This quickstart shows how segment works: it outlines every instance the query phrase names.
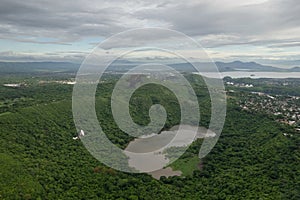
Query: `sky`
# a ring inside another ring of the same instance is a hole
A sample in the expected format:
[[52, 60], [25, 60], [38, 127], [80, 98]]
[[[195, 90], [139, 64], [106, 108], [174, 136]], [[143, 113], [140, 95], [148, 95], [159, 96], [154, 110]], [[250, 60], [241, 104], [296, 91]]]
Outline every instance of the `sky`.
[[202, 45], [210, 57], [216, 61], [230, 62], [235, 60], [250, 61], [285, 67], [300, 66], [300, 5], [298, 0], [196, 0], [178, 1], [160, 0], [144, 1], [134, 0], [130, 1], [120, 0], [93, 0], [89, 1], [83, 0], [64, 1], [58, 0], [41, 0], [37, 1], [29, 0], [0, 0], [0, 60], [5, 61], [59, 61], [80, 62], [101, 42], [115, 34], [132, 29], [153, 27], [166, 28], [181, 32], [192, 38]]

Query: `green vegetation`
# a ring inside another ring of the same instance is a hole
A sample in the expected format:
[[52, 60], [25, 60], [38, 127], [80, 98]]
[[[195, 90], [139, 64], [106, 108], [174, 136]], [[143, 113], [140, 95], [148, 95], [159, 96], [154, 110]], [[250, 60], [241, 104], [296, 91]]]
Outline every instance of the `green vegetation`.
[[1, 169], [0, 174], [1, 178], [0, 187], [1, 189], [0, 194], [0, 198], [7, 199], [25, 199], [40, 198], [42, 193], [42, 188], [38, 181], [33, 178], [26, 170], [22, 164], [7, 154], [0, 153], [0, 161]]
[[[40, 78], [34, 80], [23, 78], [29, 82], [26, 87], [14, 88], [0, 87], [1, 94], [0, 119], [0, 164], [0, 199], [300, 199], [300, 136], [292, 127], [277, 122], [271, 117], [262, 113], [250, 113], [241, 109], [236, 104], [239, 97], [229, 99], [226, 121], [222, 135], [212, 152], [200, 162], [197, 157], [202, 140], [198, 140], [194, 142], [181, 158], [172, 164], [173, 169], [181, 170], [184, 176], [180, 177], [162, 178], [158, 181], [146, 174], [132, 174], [116, 171], [105, 166], [90, 155], [80, 141], [71, 139], [76, 133], [72, 117], [71, 102], [72, 86], [57, 83], [39, 84]], [[178, 107], [173, 95], [168, 91], [150, 84], [136, 92], [131, 100], [131, 114], [137, 123], [146, 124], [148, 119], [143, 117], [153, 103], [160, 103], [166, 106], [168, 117], [165, 129], [178, 123]], [[133, 139], [121, 131], [113, 121], [110, 109], [110, 94], [116, 79], [110, 76], [101, 86], [98, 90], [96, 107], [99, 121], [110, 139], [116, 144], [123, 148]], [[201, 79], [194, 75], [188, 77], [196, 92], [200, 102], [201, 120], [199, 124], [207, 127], [210, 114], [206, 87]], [[291, 133], [294, 137], [285, 137], [282, 133]], [[167, 103], [174, 100], [174, 104]]]
[[173, 164], [172, 162], [171, 166], [173, 170], [178, 170], [182, 171], [183, 176], [192, 176], [194, 172], [195, 171], [200, 169], [201, 167], [201, 165], [199, 157], [196, 155], [193, 157], [183, 158], [176, 160]]

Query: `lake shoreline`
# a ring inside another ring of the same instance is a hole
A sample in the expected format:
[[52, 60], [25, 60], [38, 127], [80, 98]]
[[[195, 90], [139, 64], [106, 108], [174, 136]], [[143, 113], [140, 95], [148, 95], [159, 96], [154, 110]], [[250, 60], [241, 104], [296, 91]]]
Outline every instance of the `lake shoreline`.
[[[157, 151], [166, 146], [171, 147], [179, 148], [183, 147], [187, 147], [194, 141], [199, 138], [214, 137], [217, 135], [210, 130], [203, 127], [194, 126], [186, 125], [178, 125], [171, 127], [168, 131], [163, 131], [159, 134], [153, 134], [139, 137], [130, 142], [126, 148], [125, 153], [128, 157], [128, 165], [133, 168], [139, 171], [148, 173], [154, 178], [158, 179], [163, 176], [167, 177], [176, 176], [182, 176], [182, 171], [178, 170], [173, 170], [170, 166], [170, 161], [167, 156], [167, 152], [165, 151], [167, 148], [161, 151]], [[177, 136], [179, 129], [182, 131], [177, 138]], [[172, 145], [168, 146], [171, 142], [172, 140]], [[178, 128], [181, 127], [181, 129]]]

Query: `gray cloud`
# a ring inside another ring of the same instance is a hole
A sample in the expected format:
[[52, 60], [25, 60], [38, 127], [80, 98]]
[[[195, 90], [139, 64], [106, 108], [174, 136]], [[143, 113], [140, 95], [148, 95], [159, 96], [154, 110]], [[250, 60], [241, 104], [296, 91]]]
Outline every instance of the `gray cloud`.
[[284, 43], [281, 43], [267, 46], [270, 48], [276, 48], [279, 47], [277, 48], [286, 47], [300, 47], [300, 42], [288, 42]]
[[24, 53], [9, 51], [2, 51], [4, 52], [0, 52], [0, 61], [54, 61], [73, 62], [78, 62], [78, 63], [82, 62], [87, 54], [86, 52], [59, 52], [39, 53]]
[[[298, 47], [300, 39], [300, 5], [297, 0], [270, 0], [268, 1], [250, 0], [246, 2], [230, 0], [224, 0], [220, 1], [214, 0], [209, 1], [201, 0], [190, 0], [182, 2], [157, 0], [151, 1], [134, 0], [128, 1], [115, 0], [107, 1], [88, 1], [81, 0], [67, 1], [55, 0], [49, 1], [43, 0], [39, 1], [31, 0], [24, 1], [18, 0], [2, 0], [0, 8], [0, 38], [8, 40], [14, 40], [18, 42], [23, 42], [43, 44], [56, 44], [67, 45], [80, 40], [91, 37], [107, 37], [119, 32], [132, 28], [151, 27], [157, 27], [170, 28], [184, 33], [197, 39], [205, 47], [213, 48], [231, 45], [249, 45], [262, 46], [272, 48], [281, 48]], [[146, 38], [134, 38], [130, 41], [133, 43]], [[160, 36], [150, 34], [148, 38], [153, 39]], [[51, 40], [42, 41], [41, 38], [50, 38]]]
[[78, 40], [84, 37], [97, 36], [106, 36], [126, 29], [119, 20], [125, 14], [123, 9], [115, 7], [107, 8], [93, 8], [87, 5], [86, 1], [76, 1], [71, 3], [65, 4], [60, 1], [15, 1], [5, 0], [1, 2], [0, 13], [0, 36], [4, 37], [21, 36], [26, 37], [39, 37], [54, 38], [59, 41], [64, 42], [70, 42]]
[[294, 32], [295, 37], [299, 38], [300, 29], [294, 30], [300, 26], [300, 4], [295, 0], [274, 0], [258, 4], [237, 6], [224, 4], [220, 1], [203, 1], [187, 4], [185, 2], [167, 7], [143, 10], [135, 14], [139, 19], [151, 19], [156, 18], [170, 23], [174, 29], [181, 31], [193, 36], [220, 35], [234, 36], [232, 41], [220, 41], [222, 46], [224, 42], [229, 44], [234, 43], [250, 43], [269, 40], [275, 38], [279, 41], [284, 38], [287, 37], [286, 32], [282, 33], [282, 30]]
[[300, 25], [300, 10], [299, 3], [295, 0], [274, 0], [260, 4], [235, 6], [234, 4], [227, 6], [218, 1], [187, 1], [181, 3], [169, 2], [154, 2], [150, 4], [146, 2], [140, 1], [136, 4], [140, 6], [135, 9], [132, 8], [130, 3], [122, 3], [122, 1], [101, 2], [95, 1], [86, 2], [82, 0], [73, 1], [68, 3], [56, 0], [52, 1], [20, 1], [2, 0], [0, 10], [0, 20], [1, 26], [6, 26], [6, 33], [15, 34], [49, 37], [56, 37], [60, 39], [73, 40], [86, 36], [106, 36], [130, 28], [145, 26], [150, 25], [152, 21], [160, 22], [166, 26], [193, 36], [212, 34], [223, 34], [244, 36], [265, 34], [285, 28], [293, 28]]

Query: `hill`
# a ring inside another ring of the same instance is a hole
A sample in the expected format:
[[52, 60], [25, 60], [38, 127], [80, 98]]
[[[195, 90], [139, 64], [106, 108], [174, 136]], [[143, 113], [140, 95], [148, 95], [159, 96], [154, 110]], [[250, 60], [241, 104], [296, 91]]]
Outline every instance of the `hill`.
[[[79, 140], [72, 139], [76, 132], [72, 117], [70, 85], [59, 85], [60, 91], [55, 96], [55, 90], [46, 98], [42, 98], [52, 87], [56, 88], [56, 84], [51, 84], [47, 87], [34, 86], [29, 90], [23, 87], [23, 93], [19, 93], [20, 97], [29, 92], [26, 96], [34, 95], [34, 88], [38, 87], [40, 102], [37, 98], [33, 104], [19, 103], [17, 108], [9, 107], [5, 112], [0, 114], [0, 139], [1, 161], [6, 164], [0, 164], [0, 198], [7, 199], [202, 199], [260, 199], [300, 199], [300, 172], [299, 165], [300, 153], [299, 149], [300, 137], [288, 126], [277, 123], [272, 117], [259, 113], [251, 113], [241, 110], [236, 104], [235, 99], [229, 99], [228, 106], [228, 112], [223, 132], [213, 151], [199, 163], [195, 163], [202, 140], [197, 140], [179, 160], [173, 167], [185, 170], [194, 170], [183, 177], [162, 178], [158, 181], [146, 174], [134, 174], [119, 172], [105, 166], [91, 156]], [[114, 85], [114, 79], [103, 84], [97, 95], [96, 101], [97, 115], [109, 138], [116, 144], [123, 148], [133, 139], [119, 130], [113, 122], [109, 107], [110, 103], [109, 96]], [[141, 88], [136, 95], [141, 95], [142, 99], [133, 97], [132, 102], [132, 116], [137, 123], [148, 124], [144, 116], [153, 102], [165, 104], [174, 97], [166, 91], [157, 92], [158, 88], [150, 84], [145, 88]], [[196, 89], [201, 105], [206, 108], [208, 102], [202, 81], [194, 77], [193, 85]], [[170, 126], [178, 120], [176, 106], [170, 106], [166, 109], [170, 115], [168, 123]], [[204, 117], [203, 126], [209, 118], [209, 110], [203, 109], [201, 113]], [[283, 132], [292, 133], [295, 137], [284, 137]], [[7, 94], [7, 98], [16, 98]]]
[[[58, 74], [56, 75], [67, 73], [75, 74], [81, 65], [76, 63], [62, 62], [0, 62], [0, 76], [7, 75], [41, 75]], [[215, 62], [217, 67], [220, 72], [237, 71], [253, 71], [276, 72], [300, 72], [300, 67], [297, 67], [286, 69], [263, 65], [255, 62], [247, 62], [236, 61], [232, 62]], [[119, 60], [114, 62], [107, 70], [113, 72], [124, 72], [135, 66], [137, 66], [144, 63], [136, 62], [132, 62], [125, 60]], [[176, 63], [174, 64], [170, 64], [170, 66], [179, 71], [184, 72], [193, 72], [194, 70], [191, 64], [183, 63]], [[200, 67], [202, 71], [213, 71], [209, 68], [210, 64], [203, 62], [204, 63], [195, 63]]]

